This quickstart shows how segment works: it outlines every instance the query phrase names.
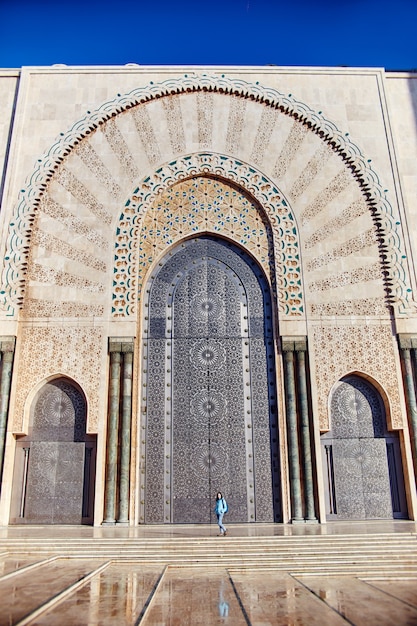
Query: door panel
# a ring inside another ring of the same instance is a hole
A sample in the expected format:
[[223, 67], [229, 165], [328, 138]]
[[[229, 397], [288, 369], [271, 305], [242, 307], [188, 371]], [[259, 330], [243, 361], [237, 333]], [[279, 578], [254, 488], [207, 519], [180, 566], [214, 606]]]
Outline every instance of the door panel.
[[359, 377], [351, 376], [342, 380], [334, 391], [331, 402], [331, 431], [322, 437], [323, 462], [327, 481], [327, 512], [329, 519], [389, 519], [406, 516], [404, 489], [398, 434], [394, 432], [387, 432], [384, 406], [379, 394], [373, 386]]
[[33, 404], [28, 435], [20, 438], [17, 443], [13, 490], [12, 523], [29, 524], [88, 524], [93, 522], [96, 437], [86, 434], [87, 407], [84, 395], [73, 383], [63, 378], [46, 383], [39, 392]]
[[[280, 510], [275, 378], [269, 289], [262, 274], [256, 274], [247, 255], [233, 246], [210, 237], [202, 237], [184, 244], [167, 259], [152, 280], [148, 304], [149, 316], [149, 334], [144, 343], [146, 442], [142, 450], [146, 459], [144, 520], [148, 523], [207, 523], [213, 520], [212, 508], [215, 491], [222, 490], [230, 503], [229, 521], [272, 521], [278, 517]], [[271, 464], [271, 438], [275, 441], [273, 471]]]

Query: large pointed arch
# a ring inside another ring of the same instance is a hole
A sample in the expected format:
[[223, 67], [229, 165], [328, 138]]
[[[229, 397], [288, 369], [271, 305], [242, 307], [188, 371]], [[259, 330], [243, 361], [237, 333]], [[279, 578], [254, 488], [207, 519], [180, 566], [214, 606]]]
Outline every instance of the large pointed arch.
[[382, 270], [385, 275], [385, 285], [391, 303], [396, 305], [399, 313], [406, 312], [411, 303], [411, 293], [402, 242], [391, 205], [371, 165], [347, 134], [338, 129], [319, 112], [315, 112], [305, 104], [298, 101], [291, 95], [286, 95], [260, 85], [221, 76], [192, 73], [157, 84], [150, 83], [147, 87], [136, 89], [128, 94], [118, 96], [87, 115], [59, 138], [44, 157], [40, 159], [25, 188], [21, 190], [21, 194], [10, 229], [3, 273], [3, 289], [1, 305], [8, 315], [13, 315], [15, 309], [22, 306], [24, 295], [26, 266], [32, 227], [37, 209], [50, 181], [63, 162], [78, 145], [87, 145], [88, 137], [121, 113], [155, 100], [180, 94], [205, 93], [217, 93], [252, 101], [289, 116], [321, 138], [334, 153], [338, 154], [356, 178], [365, 196], [375, 224], [375, 231], [379, 244]]

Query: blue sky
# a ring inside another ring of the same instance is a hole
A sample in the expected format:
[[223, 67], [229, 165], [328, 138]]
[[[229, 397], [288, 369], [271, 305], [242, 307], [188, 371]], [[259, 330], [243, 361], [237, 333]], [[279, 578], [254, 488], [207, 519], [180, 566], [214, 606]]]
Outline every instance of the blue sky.
[[144, 65], [243, 65], [381, 66], [390, 69], [417, 69], [417, 0], [214, 0], [210, 1], [188, 0], [121, 1], [95, 0], [0, 0], [0, 67], [14, 67], [60, 63], [71, 65], [117, 65], [134, 62]]

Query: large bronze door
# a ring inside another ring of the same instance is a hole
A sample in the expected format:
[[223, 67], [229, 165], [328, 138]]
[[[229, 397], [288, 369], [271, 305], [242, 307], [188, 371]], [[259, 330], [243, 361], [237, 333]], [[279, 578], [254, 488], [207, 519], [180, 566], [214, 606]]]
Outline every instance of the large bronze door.
[[166, 259], [151, 281], [147, 309], [149, 313], [144, 346], [146, 437], [144, 447], [144, 520], [148, 523], [208, 523], [213, 519], [214, 493], [221, 489], [230, 503], [229, 522], [272, 521], [279, 518], [279, 475], [274, 358], [269, 288], [261, 272], [245, 253], [219, 239], [204, 237], [186, 242]]

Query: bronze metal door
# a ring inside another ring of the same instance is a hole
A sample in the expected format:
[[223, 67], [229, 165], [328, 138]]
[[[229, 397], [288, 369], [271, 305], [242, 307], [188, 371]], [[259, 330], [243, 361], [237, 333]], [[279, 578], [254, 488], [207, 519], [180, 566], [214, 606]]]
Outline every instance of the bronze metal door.
[[230, 504], [229, 521], [273, 521], [279, 518], [279, 484], [274, 353], [273, 349], [271, 304], [267, 282], [257, 266], [244, 252], [220, 239], [202, 237], [185, 243], [168, 257], [153, 277], [149, 291], [147, 336], [144, 340], [144, 354], [146, 414], [145, 522], [150, 523], [209, 523], [213, 518], [212, 511], [216, 491], [222, 491]]
[[349, 376], [340, 381], [331, 398], [331, 431], [322, 437], [323, 462], [327, 484], [327, 514], [329, 519], [391, 519], [395, 517], [406, 517], [407, 513], [398, 432], [387, 431], [384, 405], [378, 392], [370, 383], [357, 376]]

